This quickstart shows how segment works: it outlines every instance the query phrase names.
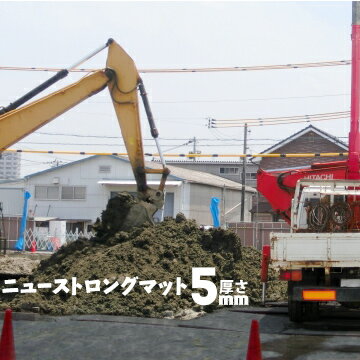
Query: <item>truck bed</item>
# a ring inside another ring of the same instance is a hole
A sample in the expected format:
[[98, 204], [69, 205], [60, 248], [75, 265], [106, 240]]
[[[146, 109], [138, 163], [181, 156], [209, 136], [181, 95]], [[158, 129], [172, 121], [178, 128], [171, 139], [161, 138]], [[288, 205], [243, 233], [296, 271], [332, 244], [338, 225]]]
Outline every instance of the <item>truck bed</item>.
[[271, 262], [273, 266], [283, 269], [292, 269], [322, 267], [360, 267], [360, 233], [272, 233], [270, 237], [271, 239]]

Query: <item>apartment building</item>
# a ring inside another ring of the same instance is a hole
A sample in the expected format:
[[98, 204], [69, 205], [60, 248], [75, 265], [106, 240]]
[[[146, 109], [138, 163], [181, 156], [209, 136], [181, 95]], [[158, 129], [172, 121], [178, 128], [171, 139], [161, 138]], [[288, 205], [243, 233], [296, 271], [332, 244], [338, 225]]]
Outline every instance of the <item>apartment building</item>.
[[5, 152], [1, 154], [0, 159], [0, 179], [16, 179], [20, 177], [21, 159], [21, 153], [17, 153]]

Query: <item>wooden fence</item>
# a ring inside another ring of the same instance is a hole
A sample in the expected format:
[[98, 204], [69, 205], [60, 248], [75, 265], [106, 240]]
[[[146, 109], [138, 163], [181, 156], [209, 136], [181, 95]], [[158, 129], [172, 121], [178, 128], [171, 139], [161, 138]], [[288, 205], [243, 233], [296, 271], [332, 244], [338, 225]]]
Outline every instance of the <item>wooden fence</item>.
[[[1, 218], [0, 216], [0, 222], [1, 236], [5, 238], [7, 241], [7, 248], [9, 249], [13, 249], [18, 238], [19, 238], [21, 222], [21, 217], [17, 217], [8, 216]], [[27, 223], [26, 228], [29, 229], [33, 229], [35, 225], [35, 224], [34, 220], [28, 220]]]

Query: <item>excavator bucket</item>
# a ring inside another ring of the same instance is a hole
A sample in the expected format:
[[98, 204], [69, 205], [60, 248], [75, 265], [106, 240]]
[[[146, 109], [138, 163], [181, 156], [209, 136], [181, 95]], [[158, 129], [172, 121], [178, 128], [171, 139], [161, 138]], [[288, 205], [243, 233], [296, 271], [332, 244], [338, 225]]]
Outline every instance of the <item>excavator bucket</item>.
[[134, 228], [142, 226], [146, 224], [154, 224], [153, 216], [158, 209], [162, 207], [164, 197], [162, 192], [157, 192], [158, 198], [155, 199], [156, 204], [145, 201], [133, 196], [126, 192], [122, 192], [108, 201], [106, 209], [102, 212], [101, 217], [94, 225], [94, 229], [99, 237], [106, 236], [111, 236], [120, 231], [128, 231]]
[[147, 223], [154, 224], [153, 216], [158, 209], [154, 204], [148, 203], [140, 200], [139, 202], [131, 206], [127, 215], [124, 221], [122, 228], [125, 231], [129, 230], [135, 227], [139, 227]]
[[141, 226], [146, 223], [154, 223], [153, 215], [154, 215], [156, 211], [162, 208], [164, 204], [164, 195], [163, 191], [147, 188], [147, 191], [145, 192], [138, 193], [138, 197], [134, 199], [135, 203], [132, 204], [127, 214], [123, 224], [123, 230], [129, 230], [133, 227], [137, 227]]

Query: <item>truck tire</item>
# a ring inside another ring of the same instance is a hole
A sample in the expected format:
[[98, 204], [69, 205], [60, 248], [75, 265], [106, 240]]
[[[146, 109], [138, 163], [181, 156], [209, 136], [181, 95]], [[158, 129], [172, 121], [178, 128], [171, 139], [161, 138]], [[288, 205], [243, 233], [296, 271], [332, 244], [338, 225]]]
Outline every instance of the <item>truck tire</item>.
[[310, 302], [304, 302], [304, 319], [308, 321], [315, 321], [319, 319], [319, 302], [315, 302], [314, 301]]
[[290, 321], [299, 323], [305, 321], [315, 321], [319, 319], [319, 302], [311, 302], [295, 301], [289, 298], [288, 305], [288, 312]]
[[293, 300], [293, 294], [294, 282], [289, 281], [288, 284], [288, 312], [289, 320], [293, 322], [299, 323], [303, 321], [304, 319], [303, 315], [304, 311], [303, 302]]
[[304, 303], [300, 301], [295, 301], [290, 298], [290, 296], [289, 295], [288, 304], [288, 313], [290, 321], [298, 323], [302, 322], [304, 319]]
[[293, 291], [297, 284], [295, 282], [289, 281], [288, 284], [288, 313], [290, 321], [299, 323], [305, 321], [314, 321], [319, 319], [319, 302], [313, 301], [297, 301], [293, 300]]

